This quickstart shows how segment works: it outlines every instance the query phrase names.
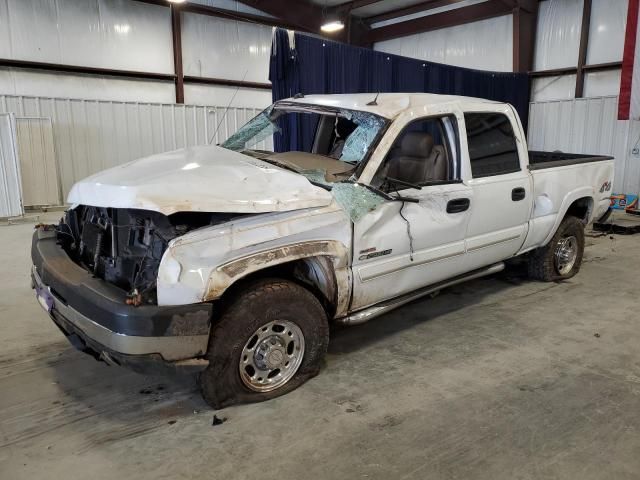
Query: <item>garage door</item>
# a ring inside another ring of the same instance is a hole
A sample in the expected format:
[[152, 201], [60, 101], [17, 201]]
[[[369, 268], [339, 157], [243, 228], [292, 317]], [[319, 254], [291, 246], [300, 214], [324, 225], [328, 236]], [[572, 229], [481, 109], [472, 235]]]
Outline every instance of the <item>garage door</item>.
[[16, 117], [17, 131], [17, 141], [21, 170], [23, 197], [23, 203], [25, 207], [34, 206], [61, 205], [59, 177], [54, 147], [52, 122], [50, 118], [30, 117]]

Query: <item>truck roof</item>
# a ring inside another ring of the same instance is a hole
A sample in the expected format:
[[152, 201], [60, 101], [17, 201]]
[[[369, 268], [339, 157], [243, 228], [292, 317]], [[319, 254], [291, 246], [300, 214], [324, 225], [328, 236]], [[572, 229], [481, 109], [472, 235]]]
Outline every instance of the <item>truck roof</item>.
[[461, 96], [424, 93], [380, 93], [376, 101], [377, 105], [366, 105], [376, 98], [376, 93], [359, 93], [355, 94], [307, 95], [303, 97], [286, 99], [287, 102], [291, 102], [370, 112], [386, 118], [393, 119], [406, 109], [417, 108], [446, 103], [452, 103], [462, 107], [468, 103], [484, 103], [498, 105], [502, 103], [485, 99]]

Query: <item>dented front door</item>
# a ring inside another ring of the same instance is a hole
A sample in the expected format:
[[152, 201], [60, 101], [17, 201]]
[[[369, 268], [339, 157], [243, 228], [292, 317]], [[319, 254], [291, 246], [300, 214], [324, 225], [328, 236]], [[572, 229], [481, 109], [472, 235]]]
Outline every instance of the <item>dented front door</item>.
[[367, 214], [354, 224], [354, 241], [353, 264], [354, 290], [351, 310], [356, 310], [446, 279], [465, 272], [465, 234], [469, 220], [469, 205], [472, 201], [473, 189], [461, 183], [427, 186], [419, 190], [405, 190], [398, 193], [403, 196], [418, 199], [419, 203], [386, 202]]

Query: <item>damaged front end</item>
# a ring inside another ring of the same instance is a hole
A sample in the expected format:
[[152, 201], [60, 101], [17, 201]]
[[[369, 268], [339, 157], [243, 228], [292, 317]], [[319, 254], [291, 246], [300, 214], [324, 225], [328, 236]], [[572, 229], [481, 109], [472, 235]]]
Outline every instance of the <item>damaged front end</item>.
[[136, 306], [144, 304], [157, 304], [156, 282], [161, 259], [170, 241], [177, 237], [195, 229], [225, 222], [237, 215], [196, 212], [181, 212], [166, 216], [162, 213], [144, 210], [120, 208], [108, 208], [80, 205], [67, 211], [56, 229], [58, 242], [73, 261], [99, 278], [127, 292], [127, 304]]

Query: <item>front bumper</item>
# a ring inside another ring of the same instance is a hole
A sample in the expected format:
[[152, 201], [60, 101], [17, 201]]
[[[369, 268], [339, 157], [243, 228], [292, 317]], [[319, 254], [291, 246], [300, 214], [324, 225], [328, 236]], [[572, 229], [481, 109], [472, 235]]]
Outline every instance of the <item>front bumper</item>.
[[126, 305], [126, 294], [115, 286], [95, 277], [71, 260], [63, 249], [57, 244], [55, 232], [44, 228], [35, 229], [32, 244], [32, 281], [40, 302], [52, 319], [75, 347], [109, 363], [123, 364], [139, 371], [150, 371], [158, 363], [199, 368], [206, 366], [206, 362], [198, 359], [206, 353], [213, 305], [207, 303], [179, 306], [162, 307], [153, 305], [134, 306]]

